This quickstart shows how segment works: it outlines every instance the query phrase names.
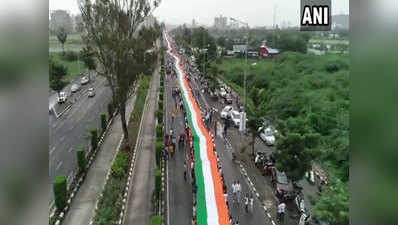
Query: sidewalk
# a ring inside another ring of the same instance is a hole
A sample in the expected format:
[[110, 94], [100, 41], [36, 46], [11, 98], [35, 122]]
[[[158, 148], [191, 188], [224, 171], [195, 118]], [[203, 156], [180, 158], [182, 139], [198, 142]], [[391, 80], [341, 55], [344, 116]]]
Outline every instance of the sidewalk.
[[154, 188], [155, 179], [154, 174], [156, 168], [154, 156], [155, 154], [155, 143], [156, 139], [155, 130], [155, 112], [157, 105], [157, 95], [160, 82], [160, 67], [157, 67], [152, 79], [145, 104], [142, 116], [140, 129], [142, 129], [139, 134], [136, 145], [136, 150], [137, 158], [133, 169], [132, 182], [130, 182], [126, 214], [124, 224], [147, 225], [150, 223], [150, 217], [152, 214], [152, 195]]
[[[95, 203], [101, 192], [106, 179], [106, 175], [111, 166], [111, 162], [119, 146], [123, 133], [119, 115], [117, 115], [109, 130], [107, 135], [104, 140], [93, 163], [86, 176], [86, 178], [73, 200], [69, 210], [63, 222], [64, 225], [87, 225], [94, 214]], [[135, 103], [136, 97], [134, 94], [127, 102], [126, 111], [126, 116], [128, 119]]]

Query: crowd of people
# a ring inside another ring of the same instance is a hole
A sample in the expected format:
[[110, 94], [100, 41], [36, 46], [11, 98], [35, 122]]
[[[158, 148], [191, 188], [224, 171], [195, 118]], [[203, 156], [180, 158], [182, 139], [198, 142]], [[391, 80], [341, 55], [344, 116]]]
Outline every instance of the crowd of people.
[[[197, 221], [196, 208], [196, 194], [197, 188], [195, 178], [195, 163], [193, 141], [194, 138], [187, 121], [186, 112], [184, 108], [183, 99], [181, 95], [181, 91], [177, 84], [179, 82], [174, 82], [175, 85], [172, 90], [172, 94], [174, 101], [175, 109], [179, 108], [182, 112], [184, 117], [185, 133], [180, 134], [180, 143], [187, 144], [187, 157], [189, 161], [184, 163], [184, 180], [187, 180], [187, 174], [190, 174], [193, 196], [193, 211], [192, 224], [196, 225]], [[229, 201], [227, 186], [225, 182], [223, 172], [217, 152], [214, 145], [214, 153], [216, 157], [218, 170], [220, 175], [227, 207], [230, 208], [229, 202], [240, 205], [243, 202], [242, 206], [245, 212], [249, 213], [253, 211], [254, 197], [250, 194], [243, 195], [241, 185], [239, 181], [234, 181], [230, 190], [232, 200]], [[200, 91], [199, 87], [194, 88], [190, 81], [193, 79], [200, 83], [204, 82], [194, 64], [190, 59], [182, 54], [179, 54], [178, 48], [173, 44], [172, 53], [177, 55], [181, 61], [180, 60], [180, 65], [185, 72], [186, 79], [190, 90], [198, 103], [199, 104]], [[211, 129], [214, 123], [215, 133], [217, 124], [214, 118], [215, 109], [202, 104], [201, 109], [201, 113], [203, 121], [207, 128], [207, 132], [211, 133]], [[177, 72], [174, 63], [174, 58], [168, 55], [167, 66], [167, 78], [171, 85], [177, 78]], [[175, 150], [175, 144], [173, 131], [172, 128], [166, 136], [167, 143], [165, 143], [166, 149], [168, 148], [170, 152], [165, 152], [166, 158], [169, 153], [173, 158]], [[234, 220], [230, 214], [229, 216], [231, 224], [239, 224], [238, 214]], [[172, 116], [172, 124], [174, 122], [176, 115], [174, 115], [174, 109]], [[229, 126], [224, 126], [223, 133], [226, 134], [226, 128]]]

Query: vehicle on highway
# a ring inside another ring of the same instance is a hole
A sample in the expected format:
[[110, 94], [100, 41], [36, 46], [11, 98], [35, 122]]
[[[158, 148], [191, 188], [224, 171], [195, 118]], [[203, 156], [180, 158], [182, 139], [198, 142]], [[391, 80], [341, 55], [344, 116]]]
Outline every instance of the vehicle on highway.
[[266, 128], [265, 129], [262, 127], [259, 128], [260, 135], [259, 133], [260, 138], [264, 141], [266, 145], [270, 146], [274, 145], [275, 141], [275, 134], [278, 132], [272, 128], [270, 126]]
[[226, 94], [224, 98], [224, 103], [227, 104], [232, 104], [232, 100], [233, 102], [231, 95], [230, 94]]
[[94, 97], [95, 95], [94, 88], [89, 88], [88, 91], [88, 97]]
[[219, 92], [219, 96], [224, 98], [227, 94], [226, 90], [224, 88], [220, 88]]
[[229, 117], [230, 113], [231, 110], [232, 112], [233, 108], [232, 106], [225, 106], [222, 110], [220, 114], [221, 118], [223, 119], [227, 119]]
[[66, 102], [67, 98], [67, 94], [65, 92], [61, 92], [58, 94], [57, 101], [59, 104]]
[[77, 84], [73, 84], [71, 87], [71, 92], [73, 93], [77, 92], [80, 88], [81, 87]]
[[80, 83], [83, 85], [87, 84], [89, 81], [88, 77], [87, 76], [83, 76], [85, 77], [82, 77]]
[[276, 167], [272, 167], [271, 170], [271, 176], [272, 182], [274, 186], [276, 189], [276, 196], [281, 199], [287, 200], [291, 200], [295, 198], [295, 195], [293, 185], [284, 172], [279, 171]]
[[238, 128], [240, 124], [240, 114], [239, 112], [235, 110], [231, 110], [230, 113], [230, 118], [233, 123], [234, 127], [237, 127]]

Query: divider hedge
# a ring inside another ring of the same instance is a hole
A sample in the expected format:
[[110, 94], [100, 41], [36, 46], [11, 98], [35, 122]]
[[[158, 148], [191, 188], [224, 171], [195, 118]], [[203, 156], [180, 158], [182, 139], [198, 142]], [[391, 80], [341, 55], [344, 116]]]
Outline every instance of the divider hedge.
[[79, 169], [79, 172], [81, 172], [85, 171], [86, 165], [86, 159], [85, 155], [84, 148], [85, 147], [81, 146], [77, 148], [76, 147], [76, 152]]
[[67, 201], [67, 179], [65, 175], [59, 175], [61, 176], [57, 176], [53, 184], [54, 199], [55, 203], [56, 206], [58, 210], [61, 210], [65, 208]]
[[107, 124], [107, 120], [106, 115], [105, 113], [102, 113], [100, 114], [101, 122], [102, 133], [104, 133], [106, 129]]
[[96, 127], [94, 127], [90, 130], [91, 138], [91, 145], [93, 150], [97, 148], [98, 144], [98, 132]]

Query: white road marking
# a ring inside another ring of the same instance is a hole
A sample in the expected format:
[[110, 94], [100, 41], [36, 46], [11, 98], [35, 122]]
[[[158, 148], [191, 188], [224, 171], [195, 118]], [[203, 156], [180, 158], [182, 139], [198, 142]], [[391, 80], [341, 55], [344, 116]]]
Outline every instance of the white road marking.
[[57, 170], [60, 168], [63, 162], [64, 161], [60, 161], [57, 166], [56, 169]]
[[50, 157], [51, 155], [54, 151], [55, 150], [55, 146], [53, 146], [50, 150], [49, 155], [50, 153]]

